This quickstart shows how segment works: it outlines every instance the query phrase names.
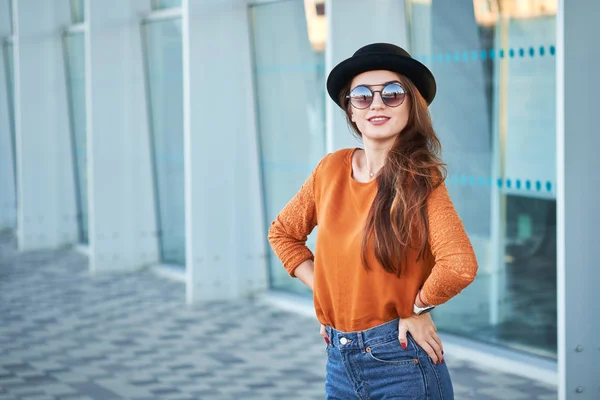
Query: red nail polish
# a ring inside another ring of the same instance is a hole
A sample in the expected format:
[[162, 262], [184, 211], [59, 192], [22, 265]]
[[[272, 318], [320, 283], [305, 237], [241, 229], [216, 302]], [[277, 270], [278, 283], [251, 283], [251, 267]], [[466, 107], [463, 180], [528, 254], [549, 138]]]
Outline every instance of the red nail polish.
[[443, 358], [441, 361], [442, 364], [446, 362], [445, 361]]
[[441, 353], [443, 356], [444, 354], [443, 349]]
[[324, 339], [327, 345], [329, 345], [330, 342], [328, 338], [326, 337], [324, 337]]
[[402, 344], [401, 342], [402, 349], [405, 350], [406, 350], [407, 346], [407, 344], [403, 342]]

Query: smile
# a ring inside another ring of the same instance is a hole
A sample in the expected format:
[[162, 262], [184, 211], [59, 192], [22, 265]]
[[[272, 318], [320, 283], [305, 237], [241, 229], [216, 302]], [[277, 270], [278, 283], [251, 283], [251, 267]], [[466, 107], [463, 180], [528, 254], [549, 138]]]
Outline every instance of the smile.
[[381, 116], [376, 116], [368, 119], [369, 122], [375, 125], [380, 125], [385, 123], [390, 119], [389, 117]]

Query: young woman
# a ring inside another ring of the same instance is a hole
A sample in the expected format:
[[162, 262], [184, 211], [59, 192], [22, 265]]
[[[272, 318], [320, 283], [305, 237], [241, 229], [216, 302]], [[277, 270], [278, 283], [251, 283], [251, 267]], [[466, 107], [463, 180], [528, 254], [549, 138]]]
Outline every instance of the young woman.
[[[327, 90], [334, 102], [343, 110], [352, 129], [362, 140], [365, 149], [343, 149], [325, 156], [296, 195], [279, 214], [269, 230], [269, 242], [291, 277], [297, 277], [313, 290], [316, 314], [321, 324], [321, 334], [327, 343], [326, 399], [453, 399], [453, 389], [443, 355], [443, 347], [428, 311], [455, 296], [475, 279], [477, 264], [471, 244], [450, 199], [444, 183], [445, 169], [439, 157], [440, 144], [432, 127], [428, 106], [435, 96], [436, 86], [432, 73], [404, 50], [392, 44], [376, 43], [364, 47], [332, 69], [327, 82]], [[315, 255], [305, 246], [307, 236], [318, 225]]]

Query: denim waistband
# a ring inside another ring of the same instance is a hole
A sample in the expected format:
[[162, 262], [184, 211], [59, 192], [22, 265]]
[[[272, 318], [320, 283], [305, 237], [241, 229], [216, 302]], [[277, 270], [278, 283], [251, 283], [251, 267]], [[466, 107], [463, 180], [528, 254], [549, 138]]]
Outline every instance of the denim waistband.
[[336, 329], [330, 326], [326, 326], [326, 330], [332, 346], [347, 349], [359, 349], [364, 352], [366, 347], [392, 340], [398, 337], [398, 327], [399, 319], [397, 318], [393, 320], [366, 330], [353, 332], [344, 332]]

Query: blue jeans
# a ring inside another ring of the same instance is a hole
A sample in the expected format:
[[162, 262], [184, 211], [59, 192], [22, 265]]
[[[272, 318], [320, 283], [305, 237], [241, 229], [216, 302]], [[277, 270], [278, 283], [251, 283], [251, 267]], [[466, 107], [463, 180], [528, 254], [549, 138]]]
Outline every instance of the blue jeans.
[[398, 319], [386, 323], [367, 330], [356, 332], [342, 332], [327, 325], [326, 329], [330, 340], [327, 350], [328, 357], [326, 369], [326, 400], [348, 400], [352, 399], [369, 400], [381, 399], [444, 400], [454, 399], [451, 379], [445, 363], [435, 364], [408, 333], [408, 349], [403, 350], [398, 339]]

